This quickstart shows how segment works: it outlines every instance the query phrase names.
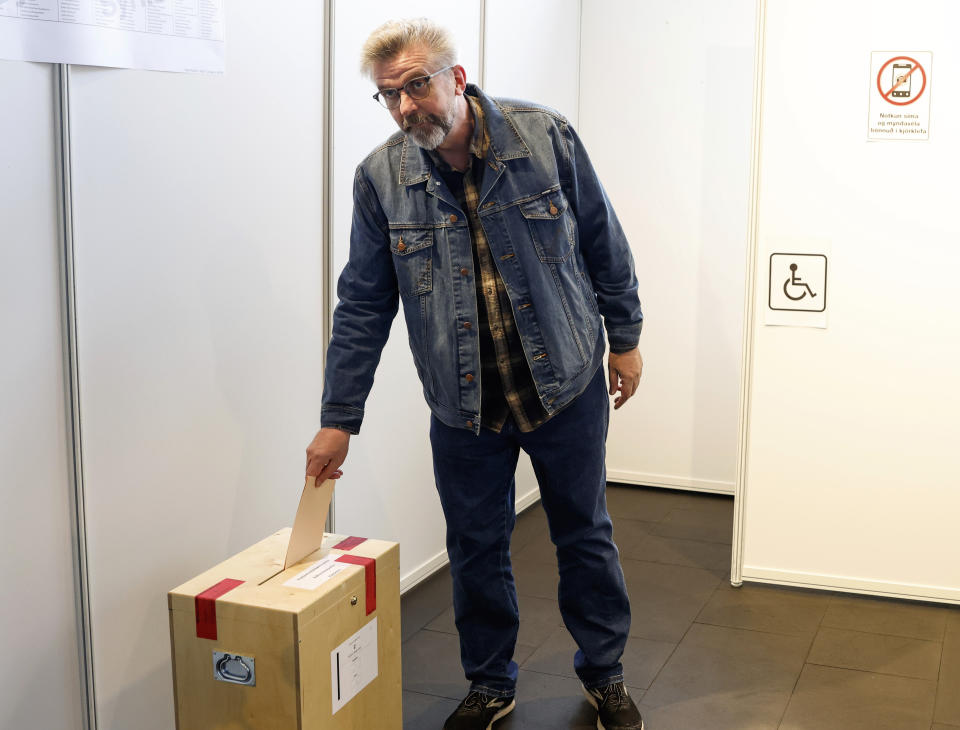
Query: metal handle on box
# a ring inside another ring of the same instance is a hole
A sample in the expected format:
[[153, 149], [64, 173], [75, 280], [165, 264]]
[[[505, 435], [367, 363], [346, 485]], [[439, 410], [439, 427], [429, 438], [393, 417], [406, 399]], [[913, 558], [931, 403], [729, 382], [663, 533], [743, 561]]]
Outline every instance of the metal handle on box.
[[253, 658], [221, 652], [214, 652], [214, 678], [220, 681], [251, 686], [255, 686], [255, 663]]

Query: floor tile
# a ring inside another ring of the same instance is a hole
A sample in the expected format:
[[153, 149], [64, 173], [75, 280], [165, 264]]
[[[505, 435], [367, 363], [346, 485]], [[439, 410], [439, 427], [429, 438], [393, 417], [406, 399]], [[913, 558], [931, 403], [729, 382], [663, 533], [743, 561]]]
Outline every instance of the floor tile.
[[947, 635], [954, 634], [960, 636], [960, 606], [951, 606], [945, 609], [947, 611], [946, 632]]
[[401, 637], [404, 642], [414, 635], [448, 607], [452, 605], [452, 583], [448, 566], [444, 566], [434, 574], [404, 594], [401, 599]]
[[[641, 690], [648, 687], [677, 646], [673, 643], [654, 641], [632, 637], [628, 641], [622, 659], [626, 686]], [[576, 678], [573, 662], [578, 647], [566, 628], [559, 628], [540, 646], [521, 667], [526, 670]]]
[[511, 551], [511, 555], [512, 559], [540, 563], [552, 566], [555, 570], [557, 563], [556, 550], [548, 535], [538, 535], [531, 539], [521, 548], [515, 552]]
[[936, 722], [960, 726], [960, 612], [952, 612], [949, 617], [946, 634], [944, 640], [934, 718]]
[[692, 540], [664, 537], [648, 534], [641, 539], [629, 550], [621, 550], [622, 557], [629, 559], [635, 559], [667, 564], [695, 567], [713, 572], [720, 571], [729, 571], [731, 562], [731, 550], [730, 545]]
[[[775, 730], [802, 668], [808, 645], [804, 638], [697, 624], [692, 627], [644, 696], [642, 711], [650, 727], [659, 730], [686, 730], [706, 728], [713, 730]], [[828, 723], [823, 728], [842, 728]]]
[[[534, 648], [538, 647], [559, 627], [563, 626], [563, 622], [556, 600], [546, 599], [527, 596], [518, 596], [520, 611], [520, 624], [518, 634], [518, 644], [528, 645]], [[446, 611], [425, 627], [433, 631], [439, 631], [452, 634], [457, 634], [453, 609], [451, 605]]]
[[[558, 621], [533, 618], [521, 618], [518, 636], [518, 642], [538, 647], [542, 645], [557, 628], [558, 626], [562, 626], [562, 618]], [[536, 600], [528, 597], [523, 597], [520, 599], [525, 601]], [[557, 616], [559, 617], [559, 609], [557, 609]]]
[[537, 647], [524, 644], [518, 641], [515, 647], [513, 659], [519, 666], [525, 663], [534, 652], [536, 651]]
[[466, 695], [469, 685], [464, 677], [460, 661], [459, 640], [457, 636], [439, 632], [422, 630], [402, 644], [402, 673], [404, 690], [454, 699], [458, 702]]
[[518, 595], [536, 597], [556, 600], [559, 580], [557, 565], [547, 566], [543, 564], [514, 558], [512, 562], [513, 572]]
[[651, 528], [651, 532], [657, 536], [705, 541], [729, 545], [732, 543], [733, 521], [732, 511], [729, 515], [694, 509], [674, 509], [661, 521]]
[[676, 499], [672, 493], [651, 488], [639, 487], [617, 487], [607, 486], [606, 497], [608, 511], [611, 516], [656, 523], [665, 518], [672, 510], [685, 503], [683, 499]]
[[445, 720], [458, 706], [459, 701], [404, 690], [402, 694], [403, 710], [403, 724], [404, 730], [429, 730], [442, 728]]
[[455, 623], [454, 609], [451, 604], [445, 611], [424, 627], [428, 630], [441, 632], [456, 635], [458, 632]]
[[830, 595], [768, 586], [745, 584], [737, 588], [724, 581], [695, 620], [700, 623], [807, 637], [812, 640], [830, 603]]
[[834, 596], [823, 620], [823, 625], [829, 627], [908, 637], [933, 641], [942, 641], [944, 634], [948, 610], [942, 607], [899, 600], [852, 596]]
[[674, 509], [695, 509], [702, 511], [729, 515], [732, 522], [734, 500], [732, 495], [719, 495], [685, 490], [625, 485], [608, 485], [607, 492], [608, 509], [612, 515], [648, 521], [658, 522], [663, 519]]
[[622, 558], [627, 557], [635, 557], [639, 547], [651, 534], [650, 530], [657, 524], [619, 517], [612, 518], [614, 528], [613, 533], [613, 538]]
[[631, 603], [632, 618], [630, 635], [660, 641], [679, 642], [721, 581], [717, 575], [702, 569], [630, 560], [622, 560], [623, 567]]
[[542, 539], [549, 541], [549, 530], [544, 510], [540, 502], [537, 502], [518, 515], [516, 523], [511, 540], [511, 551], [514, 555], [533, 540]]
[[935, 686], [931, 681], [818, 666], [808, 664], [804, 668], [779, 730], [822, 730], [826, 728], [842, 728], [846, 730], [928, 730], [932, 722]]
[[547, 599], [522, 595], [518, 596], [519, 610], [521, 622], [528, 619], [540, 621], [555, 626], [563, 626], [563, 621], [556, 598]]
[[941, 644], [937, 642], [823, 627], [816, 635], [807, 663], [937, 681], [940, 669]]
[[[445, 697], [463, 699], [470, 684], [465, 679], [460, 659], [459, 635], [427, 630], [423, 630], [402, 645], [403, 685], [404, 690]], [[523, 665], [538, 648], [518, 642], [515, 648], [513, 659], [518, 665]]]
[[537, 673], [521, 669], [518, 680], [516, 709], [506, 718], [495, 726], [498, 730], [596, 730], [596, 711], [583, 696], [579, 681], [571, 678]]

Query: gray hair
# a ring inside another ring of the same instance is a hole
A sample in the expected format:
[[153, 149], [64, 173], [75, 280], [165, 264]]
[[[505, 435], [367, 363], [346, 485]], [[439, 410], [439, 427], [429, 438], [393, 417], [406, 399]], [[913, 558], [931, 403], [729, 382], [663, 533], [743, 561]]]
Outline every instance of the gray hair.
[[364, 44], [361, 56], [361, 72], [372, 80], [374, 65], [391, 59], [410, 47], [421, 47], [426, 49], [439, 68], [454, 65], [457, 59], [456, 47], [451, 34], [443, 27], [426, 18], [388, 21], [373, 31]]

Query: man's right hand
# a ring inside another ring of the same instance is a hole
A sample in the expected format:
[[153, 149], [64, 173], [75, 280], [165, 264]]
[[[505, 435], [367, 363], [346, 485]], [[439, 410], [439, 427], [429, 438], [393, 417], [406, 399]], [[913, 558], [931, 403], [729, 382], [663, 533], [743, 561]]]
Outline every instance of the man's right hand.
[[315, 486], [321, 485], [328, 479], [338, 479], [342, 474], [340, 467], [346, 459], [349, 445], [350, 433], [336, 428], [321, 428], [307, 448], [306, 476], [316, 476]]

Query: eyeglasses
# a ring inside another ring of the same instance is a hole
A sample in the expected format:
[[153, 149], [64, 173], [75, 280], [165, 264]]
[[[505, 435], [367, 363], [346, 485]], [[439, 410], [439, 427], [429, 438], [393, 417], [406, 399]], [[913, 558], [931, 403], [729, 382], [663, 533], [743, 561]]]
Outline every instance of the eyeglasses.
[[377, 101], [388, 110], [393, 110], [399, 107], [401, 99], [400, 92], [406, 93], [411, 99], [420, 100], [427, 98], [431, 92], [430, 79], [454, 67], [450, 65], [431, 74], [411, 79], [400, 88], [381, 89], [373, 95], [373, 99]]

